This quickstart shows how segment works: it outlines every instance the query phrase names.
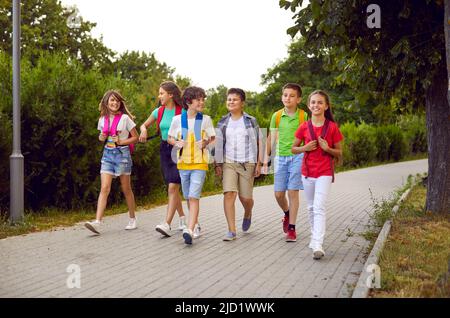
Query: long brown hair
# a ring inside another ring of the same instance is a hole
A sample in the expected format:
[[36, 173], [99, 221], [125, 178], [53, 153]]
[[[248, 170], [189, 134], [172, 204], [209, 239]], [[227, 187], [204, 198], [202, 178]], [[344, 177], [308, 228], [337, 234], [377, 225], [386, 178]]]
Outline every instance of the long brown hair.
[[120, 102], [120, 106], [119, 111], [123, 113], [128, 115], [131, 119], [135, 118], [128, 109], [125, 100], [118, 91], [114, 90], [108, 90], [104, 95], [101, 100], [99, 104], [100, 117], [102, 117], [110, 114], [108, 107], [107, 107], [110, 97], [113, 96]]
[[[172, 95], [172, 99], [174, 102], [176, 106], [182, 106], [181, 90], [180, 89], [174, 82], [170, 81], [166, 81], [162, 83], [161, 82], [160, 88], [164, 89], [168, 94]], [[158, 106], [162, 106], [160, 100]]]
[[312, 96], [318, 94], [324, 97], [325, 99], [326, 104], [328, 105], [328, 109], [326, 110], [324, 114], [325, 118], [333, 122], [335, 122], [331, 109], [331, 104], [329, 95], [324, 91], [322, 90], [315, 90], [308, 96], [307, 103], [308, 108], [309, 108], [310, 100]]

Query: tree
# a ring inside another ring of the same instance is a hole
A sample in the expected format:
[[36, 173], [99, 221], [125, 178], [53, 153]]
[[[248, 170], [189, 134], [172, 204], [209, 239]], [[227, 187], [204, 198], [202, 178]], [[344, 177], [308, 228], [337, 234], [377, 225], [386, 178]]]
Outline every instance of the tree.
[[[336, 118], [340, 122], [352, 121], [358, 123], [363, 121], [370, 123], [376, 121], [372, 111], [376, 105], [373, 99], [368, 98], [364, 99], [354, 97], [355, 93], [349, 86], [344, 83], [338, 83], [334, 80], [339, 76], [340, 72], [327, 67], [328, 53], [317, 55], [309, 54], [308, 49], [305, 45], [305, 38], [299, 38], [291, 43], [288, 52], [288, 57], [268, 70], [266, 74], [262, 75], [262, 83], [268, 87], [258, 96], [258, 102], [263, 110], [271, 114], [277, 109], [281, 107], [281, 94], [283, 85], [290, 82], [297, 83], [302, 86], [303, 96], [301, 106], [304, 110], [308, 111], [306, 106], [307, 96], [316, 89], [325, 89], [331, 96], [332, 103]], [[381, 117], [379, 121], [384, 121]]]
[[[330, 65], [340, 72], [339, 81], [347, 84], [361, 94], [366, 94], [383, 101], [393, 109], [410, 109], [425, 108], [427, 119], [429, 161], [427, 201], [426, 206], [427, 210], [443, 214], [450, 214], [450, 106], [447, 98], [448, 86], [448, 73], [446, 65], [445, 29], [448, 29], [447, 21], [443, 26], [444, 16], [444, 2], [439, 0], [419, 1], [378, 1], [378, 7], [369, 6], [372, 1], [356, 0], [350, 3], [344, 0], [311, 0], [303, 10], [301, 0], [288, 1], [280, 0], [280, 7], [294, 11], [295, 25], [287, 30], [293, 36], [299, 32], [305, 39], [305, 46], [309, 48], [311, 54], [320, 54], [325, 52], [330, 55]], [[381, 18], [381, 28], [371, 27], [367, 20]], [[448, 0], [445, 3], [448, 13]]]
[[[54, 0], [29, 0], [25, 1], [21, 1], [21, 49], [23, 57], [29, 57], [32, 62], [37, 63], [37, 60], [42, 52], [63, 53], [81, 62], [87, 68], [91, 68], [95, 67], [109, 73], [114, 52], [108, 48], [99, 40], [92, 37], [90, 33], [92, 29], [97, 24], [82, 20], [82, 17], [78, 16], [75, 8], [66, 8], [61, 5], [60, 1]], [[12, 55], [12, 1], [8, 0], [0, 0], [0, 44], [0, 50]], [[77, 20], [77, 24], [74, 28], [69, 22], [71, 17]]]

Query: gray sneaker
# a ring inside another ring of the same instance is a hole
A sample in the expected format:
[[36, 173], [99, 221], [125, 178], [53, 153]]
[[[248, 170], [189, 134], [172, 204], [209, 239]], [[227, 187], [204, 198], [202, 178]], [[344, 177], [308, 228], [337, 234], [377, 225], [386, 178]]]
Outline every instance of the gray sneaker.
[[193, 238], [196, 239], [200, 237], [201, 235], [201, 229], [200, 224], [197, 223], [194, 228], [193, 234]]
[[236, 239], [236, 233], [232, 232], [229, 231], [229, 233], [228, 231], [223, 239], [223, 241], [232, 241]]
[[155, 230], [163, 235], [167, 237], [168, 237], [172, 236], [170, 234], [171, 229], [169, 224], [168, 223], [164, 223], [156, 226]]
[[325, 256], [325, 252], [323, 251], [322, 247], [316, 247], [318, 248], [314, 248], [313, 253], [313, 259], [315, 260], [319, 260]]
[[93, 220], [95, 221], [90, 221], [85, 223], [85, 227], [96, 234], [100, 234], [99, 229], [99, 228], [102, 224], [102, 222], [98, 220]]

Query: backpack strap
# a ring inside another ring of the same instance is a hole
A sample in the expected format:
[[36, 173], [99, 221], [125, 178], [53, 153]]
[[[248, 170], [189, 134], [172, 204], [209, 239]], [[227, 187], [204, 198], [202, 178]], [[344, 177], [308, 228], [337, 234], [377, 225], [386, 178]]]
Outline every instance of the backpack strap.
[[[317, 141], [318, 139], [313, 128], [312, 122], [310, 119], [308, 122], [308, 129], [311, 139]], [[325, 137], [328, 131], [330, 120], [326, 119], [323, 126], [320, 137], [325, 140]], [[329, 156], [332, 174], [332, 181], [333, 183], [335, 178], [334, 175], [334, 168], [333, 157], [324, 151], [322, 149], [323, 155]], [[310, 152], [306, 152], [304, 158], [305, 169], [306, 169], [308, 175], [308, 173], [307, 158]]]
[[182, 140], [186, 141], [187, 140], [188, 130], [188, 119], [187, 112], [185, 112], [181, 114], [181, 132]]
[[180, 115], [182, 112], [182, 107], [178, 105], [176, 105], [175, 111], [175, 115]]
[[104, 123], [103, 127], [102, 132], [104, 135], [109, 136], [109, 135], [113, 136], [117, 135], [117, 127], [120, 120], [122, 116], [122, 113], [119, 113], [114, 115], [114, 118], [110, 129], [109, 124], [109, 115], [104, 116]]
[[161, 106], [160, 106], [158, 110], [158, 114], [156, 124], [157, 131], [157, 135], [160, 135], [160, 124], [162, 120], [163, 115], [165, 110], [165, 106], [163, 105]]
[[301, 125], [305, 120], [305, 111], [301, 109], [299, 109], [299, 125]]
[[[194, 129], [195, 140], [199, 142], [202, 138], [201, 133], [201, 127], [203, 118], [203, 114], [199, 111], [196, 115]], [[182, 134], [182, 138], [185, 142], [187, 140], [188, 132], [188, 119], [187, 112], [181, 114], [181, 122]]]
[[277, 111], [275, 117], [276, 115], [275, 120], [275, 128], [278, 129], [281, 119], [281, 117], [284, 109], [284, 108]]

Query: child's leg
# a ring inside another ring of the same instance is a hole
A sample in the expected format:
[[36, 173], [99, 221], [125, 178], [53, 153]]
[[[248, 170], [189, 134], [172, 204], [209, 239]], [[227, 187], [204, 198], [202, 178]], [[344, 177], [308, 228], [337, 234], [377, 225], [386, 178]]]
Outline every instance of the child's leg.
[[98, 200], [96, 215], [96, 220], [97, 220], [101, 221], [103, 217], [104, 213], [107, 203], [107, 199], [109, 195], [111, 187], [111, 185], [113, 177], [112, 175], [106, 173], [102, 173], [101, 176], [101, 189]]
[[296, 223], [300, 202], [299, 194], [299, 190], [303, 189], [301, 174], [301, 167], [303, 156], [301, 155], [294, 155], [289, 157], [288, 162], [288, 187], [289, 209], [290, 213], [289, 218], [289, 224], [295, 225]]
[[192, 232], [195, 226], [198, 222], [199, 208], [199, 202], [203, 185], [205, 180], [206, 175], [206, 171], [202, 170], [189, 170], [190, 175], [189, 188], [188, 195], [184, 195], [189, 198], [189, 222], [188, 227]]
[[255, 168], [255, 164], [245, 164], [245, 171], [242, 167], [239, 167], [240, 171], [238, 178], [239, 188], [239, 198], [244, 208], [244, 218], [250, 219], [252, 215], [252, 211], [254, 204], [253, 196], [254, 174]]
[[133, 192], [131, 186], [131, 176], [129, 175], [121, 175], [120, 178], [122, 190], [126, 199], [127, 204], [130, 218], [135, 218], [135, 200]]
[[313, 240], [313, 245], [316, 244], [319, 246], [322, 246], [324, 239], [326, 227], [325, 205], [331, 186], [332, 180], [332, 176], [322, 176], [316, 180], [314, 196], [314, 217]]
[[279, 205], [283, 212], [289, 211], [289, 204], [286, 198], [286, 192], [288, 185], [289, 178], [287, 160], [286, 162], [286, 157], [278, 156], [274, 158], [274, 187], [275, 197], [277, 201], [278, 205]]
[[275, 193], [275, 197], [277, 202], [281, 209], [285, 212], [289, 211], [289, 204], [286, 197], [286, 192], [284, 191], [276, 191]]
[[235, 216], [235, 203], [237, 196], [237, 192], [230, 192], [232, 191], [224, 193], [224, 210], [228, 226], [228, 230], [231, 232], [236, 233]]
[[176, 210], [179, 205], [181, 205], [181, 201], [180, 197], [179, 192], [180, 185], [175, 183], [169, 183], [168, 186], [168, 202], [166, 218], [166, 222], [170, 225], [173, 219]]
[[181, 194], [178, 193], [177, 203], [177, 207], [176, 209], [178, 213], [179, 217], [181, 217], [185, 216], [185, 214], [183, 210], [182, 201], [182, 199]]
[[288, 190], [289, 206], [289, 224], [295, 225], [296, 223], [299, 207], [299, 201], [300, 203], [299, 196], [299, 191], [297, 190]]
[[228, 231], [236, 233], [235, 216], [235, 202], [237, 197], [238, 189], [238, 181], [237, 164], [225, 163], [223, 166], [223, 177], [222, 184], [223, 182], [224, 202], [224, 213], [227, 221], [228, 227]]
[[314, 203], [315, 185], [316, 179], [314, 178], [306, 178], [302, 176], [302, 179], [304, 188], [305, 198], [306, 196], [307, 209], [309, 216], [310, 225], [311, 233], [311, 240], [313, 239], [314, 219]]
[[188, 228], [192, 231], [194, 230], [195, 224], [199, 223], [198, 222], [199, 208], [199, 199], [193, 198], [189, 198], [190, 211], [189, 216], [189, 221]]

